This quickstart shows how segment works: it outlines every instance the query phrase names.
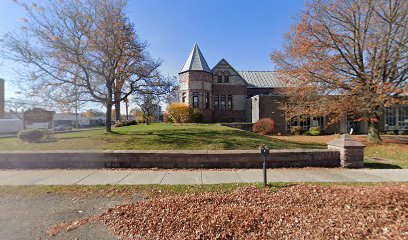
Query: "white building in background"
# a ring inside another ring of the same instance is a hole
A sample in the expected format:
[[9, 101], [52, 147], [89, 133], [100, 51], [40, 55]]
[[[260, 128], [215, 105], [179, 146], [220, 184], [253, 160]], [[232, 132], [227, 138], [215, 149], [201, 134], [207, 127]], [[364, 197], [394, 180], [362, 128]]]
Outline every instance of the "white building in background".
[[22, 130], [23, 130], [24, 126], [23, 125], [23, 121], [19, 119], [0, 119], [0, 134], [3, 134], [16, 133]]
[[153, 118], [155, 119], [152, 119], [156, 122], [157, 122], [161, 121], [162, 117], [162, 107], [158, 104], [154, 104], [153, 107], [154, 111], [153, 112]]
[[[78, 114], [78, 122], [80, 127], [101, 126], [105, 125], [105, 116], [98, 116], [86, 117], [82, 114]], [[76, 126], [76, 118], [75, 114], [71, 113], [56, 113], [54, 116], [54, 126], [63, 125], [68, 125], [74, 127]]]

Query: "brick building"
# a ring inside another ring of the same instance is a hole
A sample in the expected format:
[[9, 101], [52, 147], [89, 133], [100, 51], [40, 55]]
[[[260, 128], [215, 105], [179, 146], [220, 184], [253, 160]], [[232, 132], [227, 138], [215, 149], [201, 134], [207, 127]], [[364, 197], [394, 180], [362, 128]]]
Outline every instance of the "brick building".
[[[284, 101], [285, 97], [281, 94], [281, 90], [285, 87], [285, 83], [281, 81], [277, 72], [269, 71], [237, 71], [224, 59], [220, 60], [211, 70], [197, 44], [195, 44], [192, 49], [184, 65], [179, 74], [180, 80], [180, 101], [188, 104], [202, 113], [206, 122], [255, 122], [262, 118], [271, 118], [275, 121], [276, 127], [276, 131], [283, 133], [290, 131], [290, 127], [299, 126], [304, 130], [308, 130], [312, 126], [320, 126], [323, 131], [330, 133], [334, 132], [343, 133], [348, 132], [352, 125], [356, 133], [367, 133], [367, 122], [355, 122], [345, 116], [343, 119], [336, 124], [328, 126], [326, 117], [310, 117], [310, 119], [303, 121], [287, 121], [284, 112], [278, 109], [278, 103]], [[408, 131], [408, 105], [400, 105], [385, 110], [382, 126], [384, 131]]]

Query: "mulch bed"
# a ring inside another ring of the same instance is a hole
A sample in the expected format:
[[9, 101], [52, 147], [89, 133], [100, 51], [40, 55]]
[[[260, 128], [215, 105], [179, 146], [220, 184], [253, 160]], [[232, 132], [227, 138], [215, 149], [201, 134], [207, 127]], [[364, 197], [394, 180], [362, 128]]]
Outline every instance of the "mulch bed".
[[122, 239], [408, 239], [408, 184], [399, 184], [397, 185], [353, 186], [332, 185], [328, 186], [314, 185], [296, 185], [283, 188], [276, 192], [270, 190], [264, 191], [254, 186], [245, 187], [230, 193], [201, 193], [152, 199], [133, 204], [115, 206], [100, 216], [80, 220], [69, 224], [65, 223], [54, 227], [49, 230], [49, 234], [53, 235], [64, 229], [69, 230], [91, 221], [101, 221], [110, 227], [111, 231]]

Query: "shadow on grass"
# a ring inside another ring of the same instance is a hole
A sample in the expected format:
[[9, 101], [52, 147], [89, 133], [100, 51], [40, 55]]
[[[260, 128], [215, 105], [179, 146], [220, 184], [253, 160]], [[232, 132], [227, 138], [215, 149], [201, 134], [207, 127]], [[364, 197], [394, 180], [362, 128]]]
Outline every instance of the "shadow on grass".
[[257, 134], [244, 131], [230, 130], [211, 130], [199, 128], [192, 128], [188, 129], [159, 129], [143, 130], [127, 132], [113, 132], [113, 135], [120, 136], [127, 136], [131, 137], [125, 140], [127, 144], [137, 144], [137, 142], [151, 143], [152, 145], [161, 146], [175, 146], [175, 149], [199, 149], [200, 147], [207, 150], [206, 146], [214, 145], [218, 149], [234, 150], [235, 149], [257, 149], [260, 145], [264, 144], [268, 145], [271, 149], [292, 149], [296, 148], [317, 149], [325, 148], [325, 145], [312, 144], [308, 143], [295, 142], [278, 139], [270, 138], [266, 136], [262, 136]]
[[59, 137], [54, 141], [61, 140], [67, 140], [78, 139], [82, 139], [87, 138], [89, 137], [81, 136], [82, 137], [78, 136], [74, 136], [70, 137]]
[[403, 168], [397, 165], [392, 164], [384, 163], [365, 162], [364, 165], [365, 168], [374, 169], [401, 169]]

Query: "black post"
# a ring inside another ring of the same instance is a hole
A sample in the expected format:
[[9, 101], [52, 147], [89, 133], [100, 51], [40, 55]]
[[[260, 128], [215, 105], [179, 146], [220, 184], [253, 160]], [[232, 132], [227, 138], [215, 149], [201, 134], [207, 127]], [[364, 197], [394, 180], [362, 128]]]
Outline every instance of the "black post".
[[267, 182], [267, 163], [266, 163], [269, 152], [269, 148], [266, 146], [262, 146], [260, 147], [261, 153], [262, 158], [263, 156], [263, 182], [264, 188], [266, 188]]
[[264, 157], [263, 168], [264, 182], [264, 188], [266, 188], [267, 182], [267, 174], [266, 161], [266, 157]]

